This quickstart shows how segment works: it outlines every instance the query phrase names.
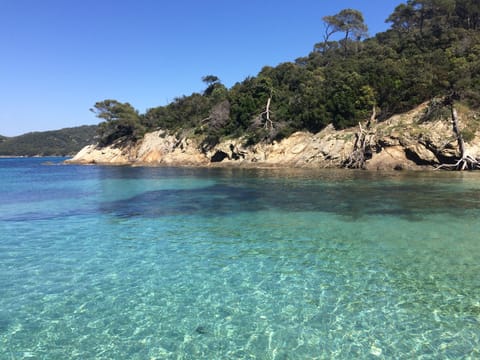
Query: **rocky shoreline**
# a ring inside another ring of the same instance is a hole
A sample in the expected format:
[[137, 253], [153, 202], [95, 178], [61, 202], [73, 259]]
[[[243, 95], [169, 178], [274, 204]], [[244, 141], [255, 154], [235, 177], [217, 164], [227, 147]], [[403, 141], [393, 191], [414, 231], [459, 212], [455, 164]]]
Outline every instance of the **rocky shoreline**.
[[[340, 168], [348, 158], [354, 149], [358, 127], [338, 131], [330, 126], [316, 134], [298, 132], [278, 142], [257, 144], [245, 147], [245, 139], [232, 139], [223, 141], [207, 151], [202, 150], [198, 140], [193, 137], [175, 135], [163, 130], [147, 133], [142, 140], [132, 143], [115, 143], [106, 147], [100, 147], [96, 145], [88, 145], [67, 162], [71, 164], [88, 164], [150, 166], [195, 166], [282, 167], [323, 168]], [[453, 163], [460, 155], [450, 120], [446, 119], [425, 122], [420, 119], [427, 105], [425, 104], [407, 113], [396, 115], [385, 121], [372, 124], [369, 129], [373, 150], [365, 165], [366, 170], [422, 170], [433, 169], [444, 163]], [[470, 128], [474, 136], [467, 141], [468, 153], [474, 157], [480, 157], [480, 132], [471, 126], [471, 115], [467, 112], [460, 115], [461, 126]]]

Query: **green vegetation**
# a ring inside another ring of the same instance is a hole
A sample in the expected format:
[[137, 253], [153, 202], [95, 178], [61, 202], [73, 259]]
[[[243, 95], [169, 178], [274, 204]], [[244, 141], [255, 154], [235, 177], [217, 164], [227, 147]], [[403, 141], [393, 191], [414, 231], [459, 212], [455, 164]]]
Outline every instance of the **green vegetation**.
[[317, 132], [332, 123], [337, 129], [351, 126], [370, 117], [374, 108], [380, 121], [394, 114], [409, 110], [421, 103], [436, 97], [453, 96], [475, 109], [480, 108], [480, 3], [476, 0], [410, 0], [397, 6], [386, 21], [391, 24], [390, 29], [367, 39], [367, 27], [360, 12], [348, 8], [334, 15], [323, 17], [324, 34], [323, 41], [315, 44], [311, 53], [299, 59], [273, 67], [266, 66], [254, 77], [249, 77], [227, 89], [214, 74], [202, 77], [207, 87], [204, 92], [176, 98], [171, 104], [150, 109], [141, 115], [127, 103], [108, 100], [97, 103], [94, 110], [98, 117], [106, 121], [99, 126], [100, 143], [106, 145], [121, 139], [139, 139], [145, 132], [161, 128], [175, 132], [189, 129], [204, 140], [202, 146], [209, 148], [224, 137], [243, 136], [251, 143], [279, 139], [299, 130]]
[[38, 132], [34, 132], [14, 137], [6, 137], [0, 136], [0, 156], [61, 156], [72, 155], [76, 153], [83, 147], [94, 142], [97, 131], [97, 125], [83, 126], [52, 131]]

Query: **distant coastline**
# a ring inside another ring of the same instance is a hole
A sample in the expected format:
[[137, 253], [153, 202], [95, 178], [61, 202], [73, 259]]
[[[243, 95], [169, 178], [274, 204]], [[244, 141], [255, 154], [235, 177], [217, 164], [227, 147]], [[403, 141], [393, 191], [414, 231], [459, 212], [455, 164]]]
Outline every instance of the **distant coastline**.
[[1, 137], [0, 146], [0, 157], [23, 157], [46, 156], [72, 156], [85, 146], [94, 142], [97, 131], [97, 125], [85, 125], [82, 126], [57, 130], [41, 132], [33, 132], [13, 137]]

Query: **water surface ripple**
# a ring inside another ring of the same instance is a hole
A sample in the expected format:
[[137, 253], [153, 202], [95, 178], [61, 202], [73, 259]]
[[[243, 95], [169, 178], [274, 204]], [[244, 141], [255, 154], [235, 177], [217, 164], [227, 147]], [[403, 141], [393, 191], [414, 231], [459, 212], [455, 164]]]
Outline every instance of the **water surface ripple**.
[[[480, 357], [480, 277], [478, 220], [480, 213], [480, 174], [428, 173], [373, 173], [350, 171], [194, 169], [43, 165], [44, 159], [0, 159], [0, 359], [353, 359], [455, 359]], [[47, 159], [55, 164], [62, 159]]]

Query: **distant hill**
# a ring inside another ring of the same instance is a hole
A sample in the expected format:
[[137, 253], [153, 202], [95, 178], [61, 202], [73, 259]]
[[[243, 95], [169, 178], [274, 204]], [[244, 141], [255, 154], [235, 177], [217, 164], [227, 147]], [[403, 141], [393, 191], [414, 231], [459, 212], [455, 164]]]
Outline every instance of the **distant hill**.
[[97, 125], [79, 126], [81, 127], [66, 128], [58, 130], [41, 132], [33, 132], [24, 134], [19, 136], [11, 137], [0, 136], [0, 156], [64, 156], [76, 154], [81, 148], [96, 141], [94, 139], [97, 133]]

